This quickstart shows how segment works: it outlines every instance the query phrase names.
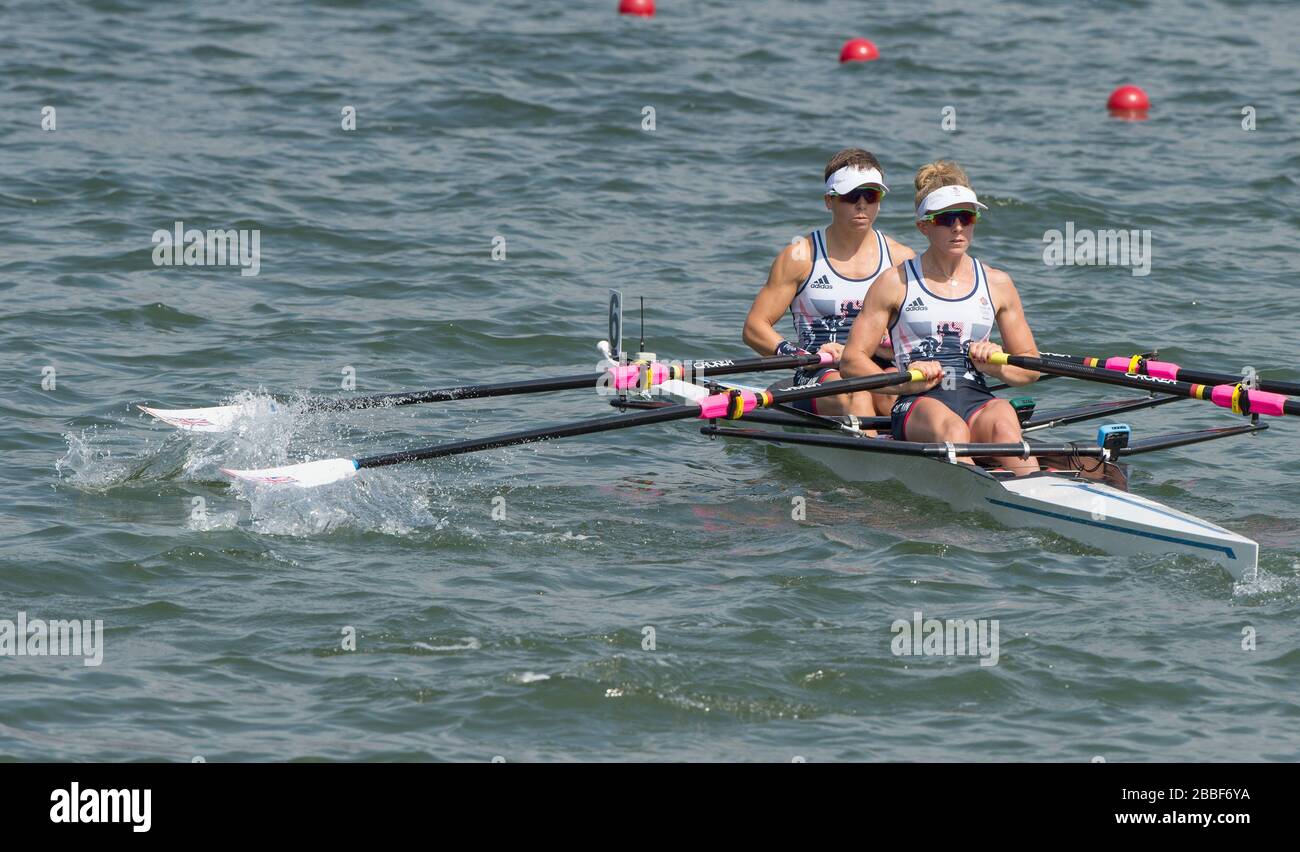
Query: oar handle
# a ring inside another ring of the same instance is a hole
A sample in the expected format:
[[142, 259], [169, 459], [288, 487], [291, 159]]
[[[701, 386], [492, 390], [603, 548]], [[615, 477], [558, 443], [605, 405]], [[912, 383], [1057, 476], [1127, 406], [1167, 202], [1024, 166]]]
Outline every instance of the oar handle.
[[1136, 388], [1154, 392], [1205, 400], [1242, 415], [1300, 415], [1300, 402], [1284, 395], [1266, 391], [1252, 390], [1239, 383], [1214, 385], [1196, 384], [1156, 376], [1139, 374], [1121, 374], [1113, 370], [1087, 366], [1073, 362], [1013, 355], [999, 351], [989, 358], [989, 363], [1013, 366], [1028, 370]]

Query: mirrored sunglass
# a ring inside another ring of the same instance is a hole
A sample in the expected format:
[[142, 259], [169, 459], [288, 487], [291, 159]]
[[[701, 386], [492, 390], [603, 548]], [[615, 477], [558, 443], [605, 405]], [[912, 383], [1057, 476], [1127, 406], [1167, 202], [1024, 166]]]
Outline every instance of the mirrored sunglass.
[[839, 201], [855, 206], [859, 199], [865, 199], [868, 204], [872, 204], [877, 202], [882, 198], [884, 193], [880, 189], [867, 188], [853, 190], [848, 193], [836, 196]]
[[979, 219], [979, 212], [972, 210], [953, 210], [925, 215], [924, 220], [932, 222], [944, 227], [950, 227], [959, 220], [963, 226], [970, 226]]

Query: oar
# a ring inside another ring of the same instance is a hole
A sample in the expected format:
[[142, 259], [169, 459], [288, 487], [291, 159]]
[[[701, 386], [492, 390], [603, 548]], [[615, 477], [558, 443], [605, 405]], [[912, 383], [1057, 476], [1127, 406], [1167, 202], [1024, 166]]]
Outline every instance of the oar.
[[373, 456], [351, 459], [337, 458], [258, 470], [221, 470], [232, 477], [258, 484], [291, 484], [303, 487], [314, 487], [354, 477], [358, 470], [469, 453], [484, 450], [596, 433], [689, 418], [712, 419], [738, 419], [749, 411], [816, 397], [873, 390], [925, 379], [921, 372], [913, 370], [836, 381], [788, 390], [751, 392], [736, 390], [710, 395], [688, 403], [625, 415], [617, 415], [544, 428], [526, 430]]
[[1122, 374], [1102, 368], [1096, 368], [1061, 360], [1010, 355], [1000, 351], [990, 358], [990, 363], [1014, 366], [1033, 371], [1135, 388], [1169, 395], [1206, 400], [1239, 414], [1300, 415], [1300, 400], [1293, 400], [1284, 395], [1267, 391], [1246, 389], [1242, 384], [1225, 384], [1211, 385], [1186, 382], [1154, 376], [1133, 374]]
[[[1041, 357], [1060, 359], [1075, 362], [1080, 362], [1083, 360], [1076, 356], [1060, 355], [1053, 353], [1040, 353]], [[991, 392], [1013, 389], [1014, 386], [1004, 383], [991, 386], [987, 389]], [[1134, 357], [1144, 359], [1153, 357], [1156, 353], [1155, 351], [1150, 351]], [[1055, 378], [1057, 376], [1045, 376], [1040, 381]]]
[[[305, 408], [312, 412], [332, 412], [557, 391], [602, 385], [618, 390], [656, 386], [667, 380], [701, 376], [723, 375], [830, 365], [836, 362], [828, 352], [792, 356], [773, 356], [742, 359], [697, 359], [688, 365], [660, 362], [622, 364], [596, 373], [444, 388], [312, 401]], [[256, 412], [256, 405], [228, 405], [190, 409], [159, 409], [139, 405], [141, 410], [178, 428], [193, 431], [215, 432], [228, 431], [241, 416]]]
[[[1244, 381], [1241, 374], [1195, 370], [1182, 367], [1176, 363], [1154, 360], [1145, 355], [1103, 358], [1042, 353], [1043, 358], [1068, 361], [1090, 367], [1105, 369], [1127, 374], [1145, 375], [1190, 383], [1215, 385], [1234, 384]], [[1300, 396], [1300, 382], [1261, 378], [1256, 379], [1256, 388], [1261, 391]]]

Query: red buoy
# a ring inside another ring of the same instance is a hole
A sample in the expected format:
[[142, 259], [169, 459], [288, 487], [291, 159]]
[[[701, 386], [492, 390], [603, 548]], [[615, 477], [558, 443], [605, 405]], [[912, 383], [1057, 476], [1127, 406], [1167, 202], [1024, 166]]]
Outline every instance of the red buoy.
[[1135, 85], [1124, 85], [1114, 90], [1111, 94], [1108, 101], [1108, 110], [1127, 112], [1134, 111], [1147, 111], [1150, 107], [1149, 98], [1143, 89]]
[[879, 58], [880, 54], [875, 44], [866, 38], [855, 38], [848, 41], [843, 45], [840, 55], [840, 63], [873, 61]]
[[620, 14], [650, 17], [655, 14], [655, 5], [654, 0], [621, 0], [619, 7]]

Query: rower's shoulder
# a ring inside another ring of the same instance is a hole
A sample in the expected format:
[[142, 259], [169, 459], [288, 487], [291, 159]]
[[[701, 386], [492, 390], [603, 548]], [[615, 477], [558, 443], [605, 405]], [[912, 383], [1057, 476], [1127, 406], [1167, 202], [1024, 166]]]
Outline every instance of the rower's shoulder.
[[985, 262], [981, 261], [985, 276], [990, 286], [1002, 288], [1007, 287], [1014, 288], [1014, 284], [1010, 275], [1004, 271]]
[[915, 251], [908, 246], [887, 235], [884, 235], [889, 251], [891, 259], [897, 263], [901, 263], [916, 257]]
[[906, 278], [905, 264], [909, 258], [900, 259], [895, 255], [896, 263], [883, 271], [871, 285], [869, 292], [882, 293], [889, 296], [900, 297]]
[[779, 252], [773, 262], [768, 286], [796, 287], [812, 273], [814, 248], [811, 239], [807, 234], [795, 238]]
[[1020, 297], [1010, 275], [1003, 270], [982, 263], [990, 296], [995, 305], [1002, 307], [1016, 307], [1020, 305]]
[[779, 264], [789, 264], [806, 268], [811, 268], [814, 248], [810, 235], [805, 234], [794, 238], [779, 253], [775, 262]]

